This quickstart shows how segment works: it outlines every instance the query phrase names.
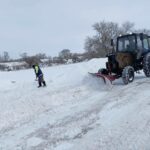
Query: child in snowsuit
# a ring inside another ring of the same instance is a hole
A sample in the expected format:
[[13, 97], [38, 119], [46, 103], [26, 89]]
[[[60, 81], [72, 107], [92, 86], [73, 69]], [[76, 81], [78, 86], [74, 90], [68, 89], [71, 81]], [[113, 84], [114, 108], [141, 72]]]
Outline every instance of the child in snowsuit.
[[34, 65], [32, 66], [35, 72], [36, 76], [37, 79], [38, 77], [38, 81], [39, 85], [38, 87], [41, 87], [43, 83], [43, 86], [46, 86], [46, 82], [44, 80], [43, 74], [39, 66], [38, 65]]

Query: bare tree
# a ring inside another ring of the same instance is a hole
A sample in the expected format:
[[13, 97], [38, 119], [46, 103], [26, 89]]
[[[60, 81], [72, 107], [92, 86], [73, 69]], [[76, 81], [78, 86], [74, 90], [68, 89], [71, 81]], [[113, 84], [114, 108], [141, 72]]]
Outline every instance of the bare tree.
[[86, 41], [85, 42], [85, 50], [89, 52], [93, 52], [90, 54], [94, 55], [93, 54], [95, 55], [95, 53], [93, 53], [94, 50], [99, 57], [104, 57], [112, 48], [110, 44], [111, 39], [115, 39], [120, 33], [120, 29], [117, 23], [109, 22], [107, 22], [103, 21], [99, 23], [95, 23], [93, 26], [94, 30], [96, 31], [96, 35], [92, 37], [87, 37]]
[[134, 31], [134, 23], [127, 21], [128, 22], [124, 22], [122, 25], [121, 29], [121, 33], [124, 34], [129, 33]]
[[87, 55], [86, 55], [88, 59], [98, 56], [97, 57], [99, 56], [104, 57], [105, 56], [105, 52], [102, 48], [102, 46], [100, 42], [98, 37], [97, 36], [93, 36], [91, 39], [91, 37], [87, 37], [85, 43], [85, 50], [87, 51]]
[[59, 53], [59, 57], [60, 57], [64, 59], [69, 59], [71, 57], [71, 53], [69, 49], [64, 49]]
[[28, 67], [32, 67], [33, 64], [39, 64], [41, 61], [39, 57], [40, 55], [39, 54], [32, 56], [27, 56], [29, 55], [25, 52], [20, 55], [22, 60], [26, 62], [28, 65]]
[[10, 59], [9, 55], [7, 51], [4, 51], [3, 54], [3, 61], [6, 62]]
[[61, 64], [65, 63], [64, 59], [61, 57], [53, 57], [53, 63], [60, 64]]
[[36, 54], [36, 57], [40, 59], [45, 59], [46, 58], [46, 54], [44, 53], [38, 53], [40, 54]]
[[29, 56], [31, 57], [27, 57], [25, 60], [25, 62], [30, 66], [28, 67], [32, 67], [33, 64], [39, 64], [41, 61], [38, 57], [34, 56]]
[[102, 21], [104, 22], [97, 23], [93, 25], [94, 30], [97, 32], [97, 37], [99, 41], [101, 46], [100, 45], [101, 49], [102, 49], [107, 53], [110, 49], [110, 43], [111, 39], [114, 39], [118, 36], [119, 32], [119, 28], [117, 23], [110, 22], [106, 22]]
[[24, 53], [23, 53], [20, 55], [22, 60], [26, 61], [25, 60], [27, 59], [28, 55], [25, 51]]
[[121, 27], [116, 23], [112, 22], [108, 22], [102, 21], [103, 22], [95, 23], [93, 26], [94, 30], [96, 31], [96, 35], [92, 37], [87, 37], [85, 41], [85, 45], [84, 47], [87, 52], [92, 56], [90, 57], [95, 57], [95, 55], [102, 57], [107, 56], [105, 55], [113, 50], [111, 46], [111, 39], [115, 39], [113, 40], [116, 41], [116, 38], [121, 34], [126, 34], [126, 33], [134, 31], [134, 23], [128, 22], [123, 23]]

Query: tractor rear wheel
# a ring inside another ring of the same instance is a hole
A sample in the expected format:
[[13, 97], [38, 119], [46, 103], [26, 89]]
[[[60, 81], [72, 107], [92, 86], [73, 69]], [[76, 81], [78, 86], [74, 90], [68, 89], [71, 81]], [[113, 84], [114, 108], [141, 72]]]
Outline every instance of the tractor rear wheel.
[[122, 79], [124, 84], [129, 84], [127, 83], [133, 82], [134, 78], [134, 68], [130, 66], [127, 66], [123, 69], [122, 74]]
[[146, 77], [150, 77], [150, 53], [147, 53], [144, 58], [143, 61], [143, 70]]

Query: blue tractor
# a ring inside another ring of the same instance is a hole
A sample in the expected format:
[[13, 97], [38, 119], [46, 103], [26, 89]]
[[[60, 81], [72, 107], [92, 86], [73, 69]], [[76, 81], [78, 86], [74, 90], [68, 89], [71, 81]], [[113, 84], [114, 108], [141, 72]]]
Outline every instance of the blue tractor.
[[97, 73], [92, 73], [94, 76], [101, 77], [105, 80], [106, 78], [112, 81], [121, 77], [122, 77], [123, 83], [126, 84], [133, 82], [135, 74], [135, 72], [139, 72], [138, 71], [143, 69], [144, 72], [146, 77], [150, 77], [150, 44], [149, 39], [150, 41], [150, 36], [147, 35], [142, 33], [130, 33], [132, 34], [123, 35], [118, 37], [115, 45], [112, 39], [111, 41], [111, 45], [117, 48], [114, 48], [113, 52], [107, 55], [108, 59], [108, 60], [106, 63], [106, 68], [99, 69]]

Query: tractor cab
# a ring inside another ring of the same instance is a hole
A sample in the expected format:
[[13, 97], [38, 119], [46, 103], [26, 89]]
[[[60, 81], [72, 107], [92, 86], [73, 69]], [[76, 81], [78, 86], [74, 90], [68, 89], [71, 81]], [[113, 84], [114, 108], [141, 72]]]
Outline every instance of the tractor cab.
[[147, 35], [142, 33], [136, 34], [138, 33], [132, 33], [134, 34], [130, 34], [118, 37], [117, 39], [117, 43], [116, 52], [119, 53], [119, 52], [124, 53], [129, 53], [136, 54], [140, 53], [142, 56], [145, 52], [146, 53], [150, 50], [150, 46], [149, 43], [150, 37]]
[[[141, 33], [131, 33], [133, 34], [129, 34], [121, 36], [120, 35], [117, 39], [116, 48], [116, 50], [114, 54], [115, 59], [118, 64], [119, 69], [122, 69], [127, 66], [131, 66], [135, 68], [135, 71], [140, 69], [142, 67], [141, 65], [143, 58], [143, 56], [149, 52], [150, 52], [150, 44], [149, 46], [150, 37], [148, 35]], [[117, 70], [118, 72], [118, 68], [112, 68], [113, 71]], [[111, 55], [110, 57], [112, 57]], [[109, 63], [109, 60], [108, 61]]]

